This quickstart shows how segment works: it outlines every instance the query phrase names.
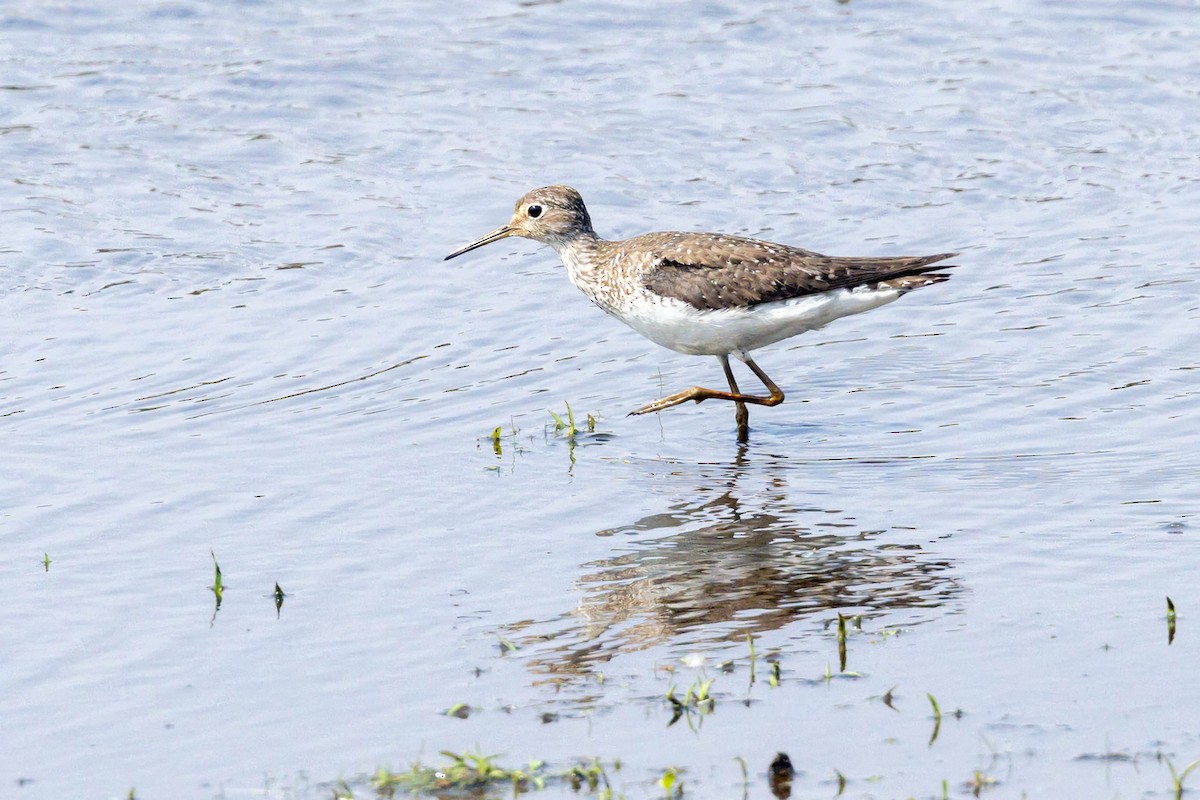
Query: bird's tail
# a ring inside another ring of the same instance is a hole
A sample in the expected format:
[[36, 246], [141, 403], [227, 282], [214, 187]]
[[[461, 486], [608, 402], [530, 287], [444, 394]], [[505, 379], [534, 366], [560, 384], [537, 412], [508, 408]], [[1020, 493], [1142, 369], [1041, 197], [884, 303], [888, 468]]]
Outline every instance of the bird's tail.
[[882, 281], [877, 284], [878, 287], [895, 289], [903, 294], [918, 288], [935, 284], [948, 280], [951, 276], [946, 273], [923, 273], [914, 275], [907, 275]]

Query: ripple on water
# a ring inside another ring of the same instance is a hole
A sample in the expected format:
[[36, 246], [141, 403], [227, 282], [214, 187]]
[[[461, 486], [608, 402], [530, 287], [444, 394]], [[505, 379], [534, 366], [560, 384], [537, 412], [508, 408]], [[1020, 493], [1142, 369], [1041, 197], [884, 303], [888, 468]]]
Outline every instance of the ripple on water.
[[[1169, 785], [1158, 763], [1101, 771], [1081, 754], [1169, 752], [1178, 765], [1197, 744], [1193, 708], [1179, 699], [1197, 657], [1187, 626], [1197, 565], [1191, 542], [1197, 469], [1194, 212], [1200, 197], [1195, 59], [1199, 29], [1170, 4], [1099, 2], [1051, 7], [822, 4], [749, 8], [710, 4], [690, 14], [592, 4], [288, 6], [267, 0], [235, 5], [8, 5], [0, 21], [7, 42], [0, 134], [8, 180], [0, 181], [0, 419], [6, 454], [0, 501], [6, 594], [0, 715], [24, 736], [0, 753], [0, 778], [47, 797], [80, 791], [178, 796], [306, 774], [322, 781], [475, 741], [487, 753], [510, 744], [558, 764], [588, 753], [625, 759], [634, 783], [672, 763], [689, 769], [689, 791], [741, 790], [734, 754], [760, 772], [776, 748], [804, 754], [798, 794], [839, 770], [855, 786], [903, 797], [980, 769], [1027, 793], [1140, 794]], [[676, 228], [761, 235], [840, 255], [963, 250], [952, 282], [761, 353], [760, 362], [789, 394], [784, 406], [753, 410], [750, 447], [732, 442], [732, 410], [710, 403], [632, 419], [627, 411], [670, 390], [722, 380], [716, 363], [656, 349], [585, 303], [549, 253], [522, 241], [446, 265], [444, 253], [503, 222], [520, 193], [554, 181], [577, 185], [606, 236]], [[716, 674], [717, 712], [678, 749], [662, 696], [731, 658], [742, 674]], [[782, 685], [743, 690], [747, 632], [781, 665]], [[851, 678], [812, 682], [834, 658], [836, 613], [864, 616], [850, 637]], [[930, 747], [924, 691], [965, 712]], [[598, 430], [571, 440], [551, 424], [567, 403]], [[978, 755], [979, 738], [1032, 756], [1002, 767]], [[218, 613], [209, 589], [215, 550], [228, 586]], [[1162, 596], [1180, 607], [1179, 635], [1166, 645]], [[269, 594], [278, 580], [289, 596], [278, 618]], [[456, 702], [473, 706], [468, 721], [443, 715]], [[870, 701], [895, 687], [896, 713]]]

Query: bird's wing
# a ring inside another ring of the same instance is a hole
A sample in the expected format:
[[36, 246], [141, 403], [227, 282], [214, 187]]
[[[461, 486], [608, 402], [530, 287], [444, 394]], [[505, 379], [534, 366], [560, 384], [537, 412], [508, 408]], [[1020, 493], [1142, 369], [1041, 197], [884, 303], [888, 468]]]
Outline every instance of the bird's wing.
[[[643, 275], [643, 284], [650, 292], [680, 300], [702, 310], [752, 306], [836, 289], [878, 284], [928, 272], [933, 264], [957, 254], [951, 253], [913, 257], [831, 257], [798, 248], [746, 238], [714, 234], [666, 234], [653, 246], [657, 260]], [[920, 283], [898, 281], [895, 285], [898, 289], [912, 288]]]

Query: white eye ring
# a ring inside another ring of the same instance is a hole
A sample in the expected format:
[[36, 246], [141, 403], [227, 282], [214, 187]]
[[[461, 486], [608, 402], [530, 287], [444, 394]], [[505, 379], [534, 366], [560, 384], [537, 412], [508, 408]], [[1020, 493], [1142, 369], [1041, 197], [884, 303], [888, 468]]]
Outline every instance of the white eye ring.
[[536, 204], [533, 204], [527, 207], [527, 212], [528, 216], [532, 218], [536, 218], [540, 216], [543, 210], [541, 206]]

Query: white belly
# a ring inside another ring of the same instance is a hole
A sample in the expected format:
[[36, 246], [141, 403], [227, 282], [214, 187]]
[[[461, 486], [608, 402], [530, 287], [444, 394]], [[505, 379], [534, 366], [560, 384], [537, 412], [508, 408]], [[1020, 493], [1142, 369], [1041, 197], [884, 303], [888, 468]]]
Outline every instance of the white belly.
[[866, 311], [896, 300], [901, 294], [893, 289], [872, 289], [864, 286], [853, 289], [840, 289], [790, 300], [762, 304], [748, 308], [700, 310], [678, 300], [643, 293], [630, 307], [611, 310], [613, 314], [655, 343], [679, 352], [692, 355], [721, 355], [741, 351], [750, 351], [823, 326], [838, 318]]

